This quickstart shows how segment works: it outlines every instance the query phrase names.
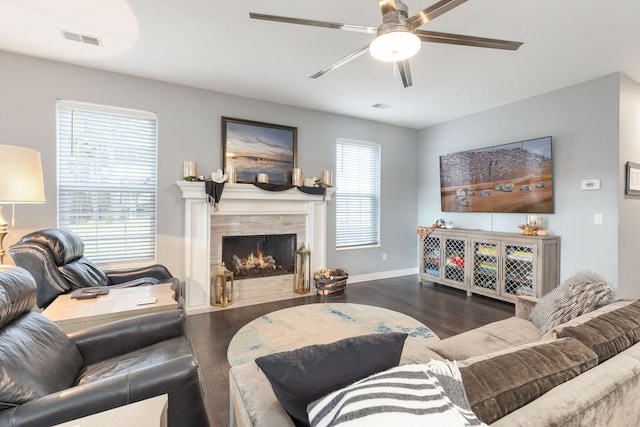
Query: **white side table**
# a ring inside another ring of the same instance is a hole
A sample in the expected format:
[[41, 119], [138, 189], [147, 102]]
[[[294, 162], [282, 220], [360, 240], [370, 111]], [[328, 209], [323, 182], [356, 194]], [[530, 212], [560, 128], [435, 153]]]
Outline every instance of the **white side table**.
[[[41, 314], [50, 319], [68, 333], [121, 319], [149, 313], [177, 309], [179, 304], [174, 299], [175, 292], [171, 288], [171, 283], [156, 285], [111, 289], [109, 294], [96, 297], [98, 298], [80, 300], [76, 299], [71, 299], [69, 294], [64, 294], [57, 297]], [[148, 299], [157, 298], [156, 302], [152, 304], [138, 305], [138, 300]]]

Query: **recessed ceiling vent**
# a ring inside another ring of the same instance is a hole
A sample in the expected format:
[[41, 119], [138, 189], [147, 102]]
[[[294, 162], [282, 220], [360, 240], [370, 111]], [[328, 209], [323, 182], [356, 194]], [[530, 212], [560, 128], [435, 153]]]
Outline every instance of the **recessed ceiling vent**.
[[370, 107], [383, 110], [391, 108], [392, 106], [388, 104], [378, 103], [374, 104]]
[[102, 46], [102, 41], [100, 37], [94, 36], [69, 31], [60, 29], [61, 34], [65, 39], [74, 41], [86, 44], [97, 46]]

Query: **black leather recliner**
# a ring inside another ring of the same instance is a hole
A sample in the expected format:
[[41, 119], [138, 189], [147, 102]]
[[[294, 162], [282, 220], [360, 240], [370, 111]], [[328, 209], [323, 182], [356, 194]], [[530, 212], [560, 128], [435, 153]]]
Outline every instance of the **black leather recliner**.
[[9, 251], [16, 265], [28, 270], [35, 279], [38, 286], [37, 299], [37, 306], [44, 309], [60, 294], [67, 293], [82, 287], [103, 286], [125, 287], [172, 282], [179, 302], [181, 295], [179, 279], [173, 277], [166, 267], [158, 264], [142, 268], [116, 271], [103, 271], [84, 256], [84, 243], [78, 234], [68, 229], [53, 228], [39, 231], [25, 235], [15, 244], [9, 247]]
[[168, 393], [167, 419], [169, 426], [180, 427], [209, 426], [201, 389], [198, 365], [184, 332], [184, 314], [182, 310], [173, 310], [134, 317], [72, 333], [67, 335], [55, 324], [39, 313], [30, 310], [35, 304], [36, 285], [32, 276], [20, 267], [0, 266], [0, 427], [30, 427], [54, 425]]

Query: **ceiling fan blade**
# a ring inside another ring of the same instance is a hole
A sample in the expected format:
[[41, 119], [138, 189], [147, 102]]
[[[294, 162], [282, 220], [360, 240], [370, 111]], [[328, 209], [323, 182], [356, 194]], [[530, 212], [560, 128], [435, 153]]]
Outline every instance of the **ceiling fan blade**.
[[358, 57], [367, 51], [369, 47], [368, 43], [367, 45], [362, 47], [342, 58], [325, 68], [309, 77], [312, 78], [316, 78], [320, 77], [329, 72], [345, 64]]
[[524, 43], [520, 42], [511, 41], [487, 38], [454, 34], [430, 31], [416, 30], [415, 33], [423, 42], [430, 42], [478, 47], [498, 49], [509, 50], [515, 51]]
[[313, 20], [264, 14], [254, 13], [250, 12], [250, 18], [254, 19], [272, 21], [294, 24], [304, 25], [343, 30], [373, 34], [377, 34], [377, 27], [372, 27], [356, 25]]
[[406, 23], [411, 30], [413, 30], [421, 26], [435, 18], [458, 6], [467, 1], [468, 0], [441, 0], [433, 5], [415, 14], [407, 19]]
[[397, 12], [396, 11], [396, 5], [394, 0], [378, 0], [379, 5], [383, 18], [385, 18], [391, 13]]
[[412, 86], [412, 81], [410, 69], [409, 62], [408, 60], [403, 60], [405, 61], [397, 62], [396, 64], [402, 80], [404, 88], [406, 88]]

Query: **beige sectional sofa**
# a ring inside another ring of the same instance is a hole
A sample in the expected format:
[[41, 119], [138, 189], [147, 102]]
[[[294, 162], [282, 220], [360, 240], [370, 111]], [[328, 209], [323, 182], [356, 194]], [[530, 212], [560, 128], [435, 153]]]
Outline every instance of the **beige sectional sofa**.
[[[538, 328], [529, 320], [531, 310], [538, 300], [530, 297], [517, 297], [515, 317], [500, 321], [436, 342], [419, 352], [403, 353], [401, 364], [424, 363], [431, 359], [456, 361], [463, 375], [463, 380], [471, 404], [475, 412], [474, 400], [486, 400], [490, 406], [501, 400], [508, 413], [489, 416], [500, 417], [487, 423], [493, 426], [635, 426], [640, 424], [640, 343], [632, 344], [640, 340], [640, 319], [631, 326], [626, 323], [618, 328], [616, 314], [625, 309], [627, 318], [636, 316], [627, 312], [631, 309], [638, 310], [640, 303], [632, 305], [633, 300], [619, 300], [556, 327], [541, 337]], [[230, 371], [230, 392], [231, 426], [294, 426], [293, 422], [279, 404], [267, 379], [254, 363], [233, 367]], [[590, 326], [594, 319], [607, 319], [607, 332], [625, 339], [614, 338], [614, 344], [597, 342], [589, 348], [573, 338], [581, 338], [585, 323]], [[500, 377], [500, 391], [487, 389], [481, 373], [485, 367], [499, 370], [489, 375]], [[575, 365], [552, 375], [545, 374], [546, 366], [538, 366], [533, 361], [547, 361], [556, 366], [563, 361]], [[572, 348], [569, 352], [556, 353], [557, 349], [546, 352], [550, 345]], [[603, 361], [602, 348], [614, 348], [613, 356]], [[537, 393], [542, 394], [527, 403], [526, 394]], [[540, 374], [533, 384], [526, 376]], [[550, 377], [555, 378], [555, 383], [548, 382]], [[525, 403], [517, 403], [524, 396]]]

